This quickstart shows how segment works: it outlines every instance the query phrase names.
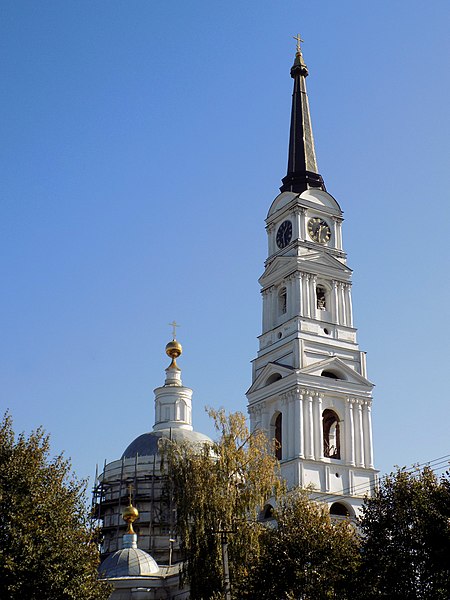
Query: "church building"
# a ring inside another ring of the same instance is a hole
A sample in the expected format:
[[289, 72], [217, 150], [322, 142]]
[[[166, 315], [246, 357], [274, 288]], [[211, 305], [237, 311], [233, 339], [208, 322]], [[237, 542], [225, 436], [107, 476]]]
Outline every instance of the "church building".
[[[260, 282], [263, 302], [262, 327], [257, 355], [253, 362], [251, 386], [247, 393], [251, 429], [261, 428], [276, 442], [276, 454], [288, 487], [309, 488], [311, 497], [328, 505], [331, 515], [356, 517], [365, 497], [375, 487], [377, 472], [374, 467], [371, 414], [373, 384], [367, 378], [365, 353], [359, 349], [353, 321], [351, 293], [352, 275], [343, 246], [342, 211], [339, 204], [326, 190], [324, 181], [318, 170], [305, 82], [308, 73], [297, 37], [297, 51], [291, 73], [294, 82], [287, 173], [282, 181], [281, 192], [270, 206], [267, 217], [268, 255]], [[175, 509], [165, 495], [159, 443], [162, 438], [187, 441], [195, 445], [210, 441], [208, 437], [192, 430], [192, 390], [182, 385], [180, 369], [176, 361], [183, 351], [174, 333], [173, 339], [165, 348], [171, 360], [163, 385], [155, 389], [155, 420], [152, 431], [143, 433], [125, 449], [120, 459], [105, 465], [94, 490], [93, 510], [102, 527], [103, 536], [101, 576], [114, 584], [113, 600], [189, 597], [188, 590], [180, 590], [177, 584], [181, 558], [176, 536]], [[272, 506], [265, 508], [269, 517]]]
[[337, 201], [327, 192], [324, 181], [318, 170], [306, 86], [307, 68], [303, 58], [298, 37], [296, 57], [290, 73], [294, 81], [287, 171], [278, 195], [270, 206], [267, 217], [268, 255], [260, 282], [263, 302], [262, 327], [257, 356], [253, 361], [252, 384], [247, 394], [251, 428], [260, 427], [276, 440], [282, 475], [290, 487], [296, 486], [311, 489], [311, 498], [328, 503], [332, 514], [356, 516], [366, 496], [375, 485], [377, 472], [374, 468], [371, 413], [373, 384], [367, 379], [366, 356], [358, 347], [352, 312], [351, 275], [343, 245], [342, 211]]

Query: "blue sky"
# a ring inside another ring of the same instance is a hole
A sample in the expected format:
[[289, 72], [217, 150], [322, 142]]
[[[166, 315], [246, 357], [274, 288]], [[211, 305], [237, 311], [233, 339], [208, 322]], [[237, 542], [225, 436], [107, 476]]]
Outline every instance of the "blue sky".
[[286, 172], [291, 86], [289, 71], [296, 49], [292, 36], [302, 32], [304, 56], [309, 69], [308, 88], [320, 171], [329, 190], [345, 209], [344, 244], [354, 275], [353, 300], [360, 347], [368, 353], [369, 378], [375, 383], [373, 427], [376, 465], [383, 471], [449, 454], [448, 429], [449, 308], [450, 304], [448, 226], [450, 220], [449, 115], [450, 5], [447, 0], [359, 2], [355, 0], [210, 2], [114, 1], [2, 1], [0, 8], [0, 153], [0, 328], [0, 408], [11, 410], [17, 432], [43, 426], [51, 435], [54, 453], [64, 450], [81, 478], [94, 474], [95, 464], [118, 458], [132, 439], [153, 426], [153, 389], [163, 382], [170, 320], [177, 319], [184, 353], [180, 361], [184, 383], [194, 389], [195, 428], [211, 434], [204, 405], [244, 411], [261, 322], [261, 305], [258, 282], [266, 255], [264, 218]]

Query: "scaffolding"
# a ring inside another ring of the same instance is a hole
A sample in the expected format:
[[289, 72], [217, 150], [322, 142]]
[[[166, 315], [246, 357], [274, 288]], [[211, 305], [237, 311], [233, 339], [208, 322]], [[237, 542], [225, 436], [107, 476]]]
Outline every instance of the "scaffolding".
[[164, 565], [181, 560], [175, 529], [175, 512], [167, 484], [167, 475], [161, 474], [159, 459], [156, 455], [144, 457], [136, 455], [135, 459], [123, 459], [108, 464], [104, 463], [103, 472], [99, 475], [97, 470], [92, 495], [92, 508], [91, 512], [92, 526], [101, 529], [101, 559], [122, 547], [122, 538], [126, 530], [126, 524], [122, 518], [123, 509], [131, 502], [139, 511], [139, 519], [133, 524], [138, 537], [138, 547], [151, 554], [158, 564]]

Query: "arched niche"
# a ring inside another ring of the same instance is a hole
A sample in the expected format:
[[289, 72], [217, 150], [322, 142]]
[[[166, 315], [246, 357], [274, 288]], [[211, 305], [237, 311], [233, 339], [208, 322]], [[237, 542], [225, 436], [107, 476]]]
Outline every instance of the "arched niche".
[[324, 457], [326, 457], [337, 460], [341, 458], [340, 441], [340, 427], [339, 418], [336, 412], [330, 409], [324, 410], [322, 415], [323, 437], [323, 449]]
[[282, 413], [278, 411], [272, 416], [271, 423], [271, 439], [273, 439], [275, 444], [275, 456], [278, 460], [282, 460]]
[[342, 502], [334, 502], [330, 507], [329, 511], [332, 516], [350, 517], [354, 516], [353, 511], [351, 508]]

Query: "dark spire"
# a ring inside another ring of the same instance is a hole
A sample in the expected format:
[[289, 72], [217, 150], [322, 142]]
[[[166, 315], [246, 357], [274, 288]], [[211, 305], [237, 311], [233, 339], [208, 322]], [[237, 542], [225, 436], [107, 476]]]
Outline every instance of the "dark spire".
[[290, 191], [301, 193], [311, 187], [325, 190], [324, 182], [318, 171], [310, 115], [306, 86], [306, 78], [308, 74], [308, 70], [304, 62], [300, 46], [301, 37], [297, 36], [297, 50], [294, 62], [290, 72], [291, 76], [294, 80], [292, 103], [289, 149], [287, 174], [282, 180], [281, 192]]

